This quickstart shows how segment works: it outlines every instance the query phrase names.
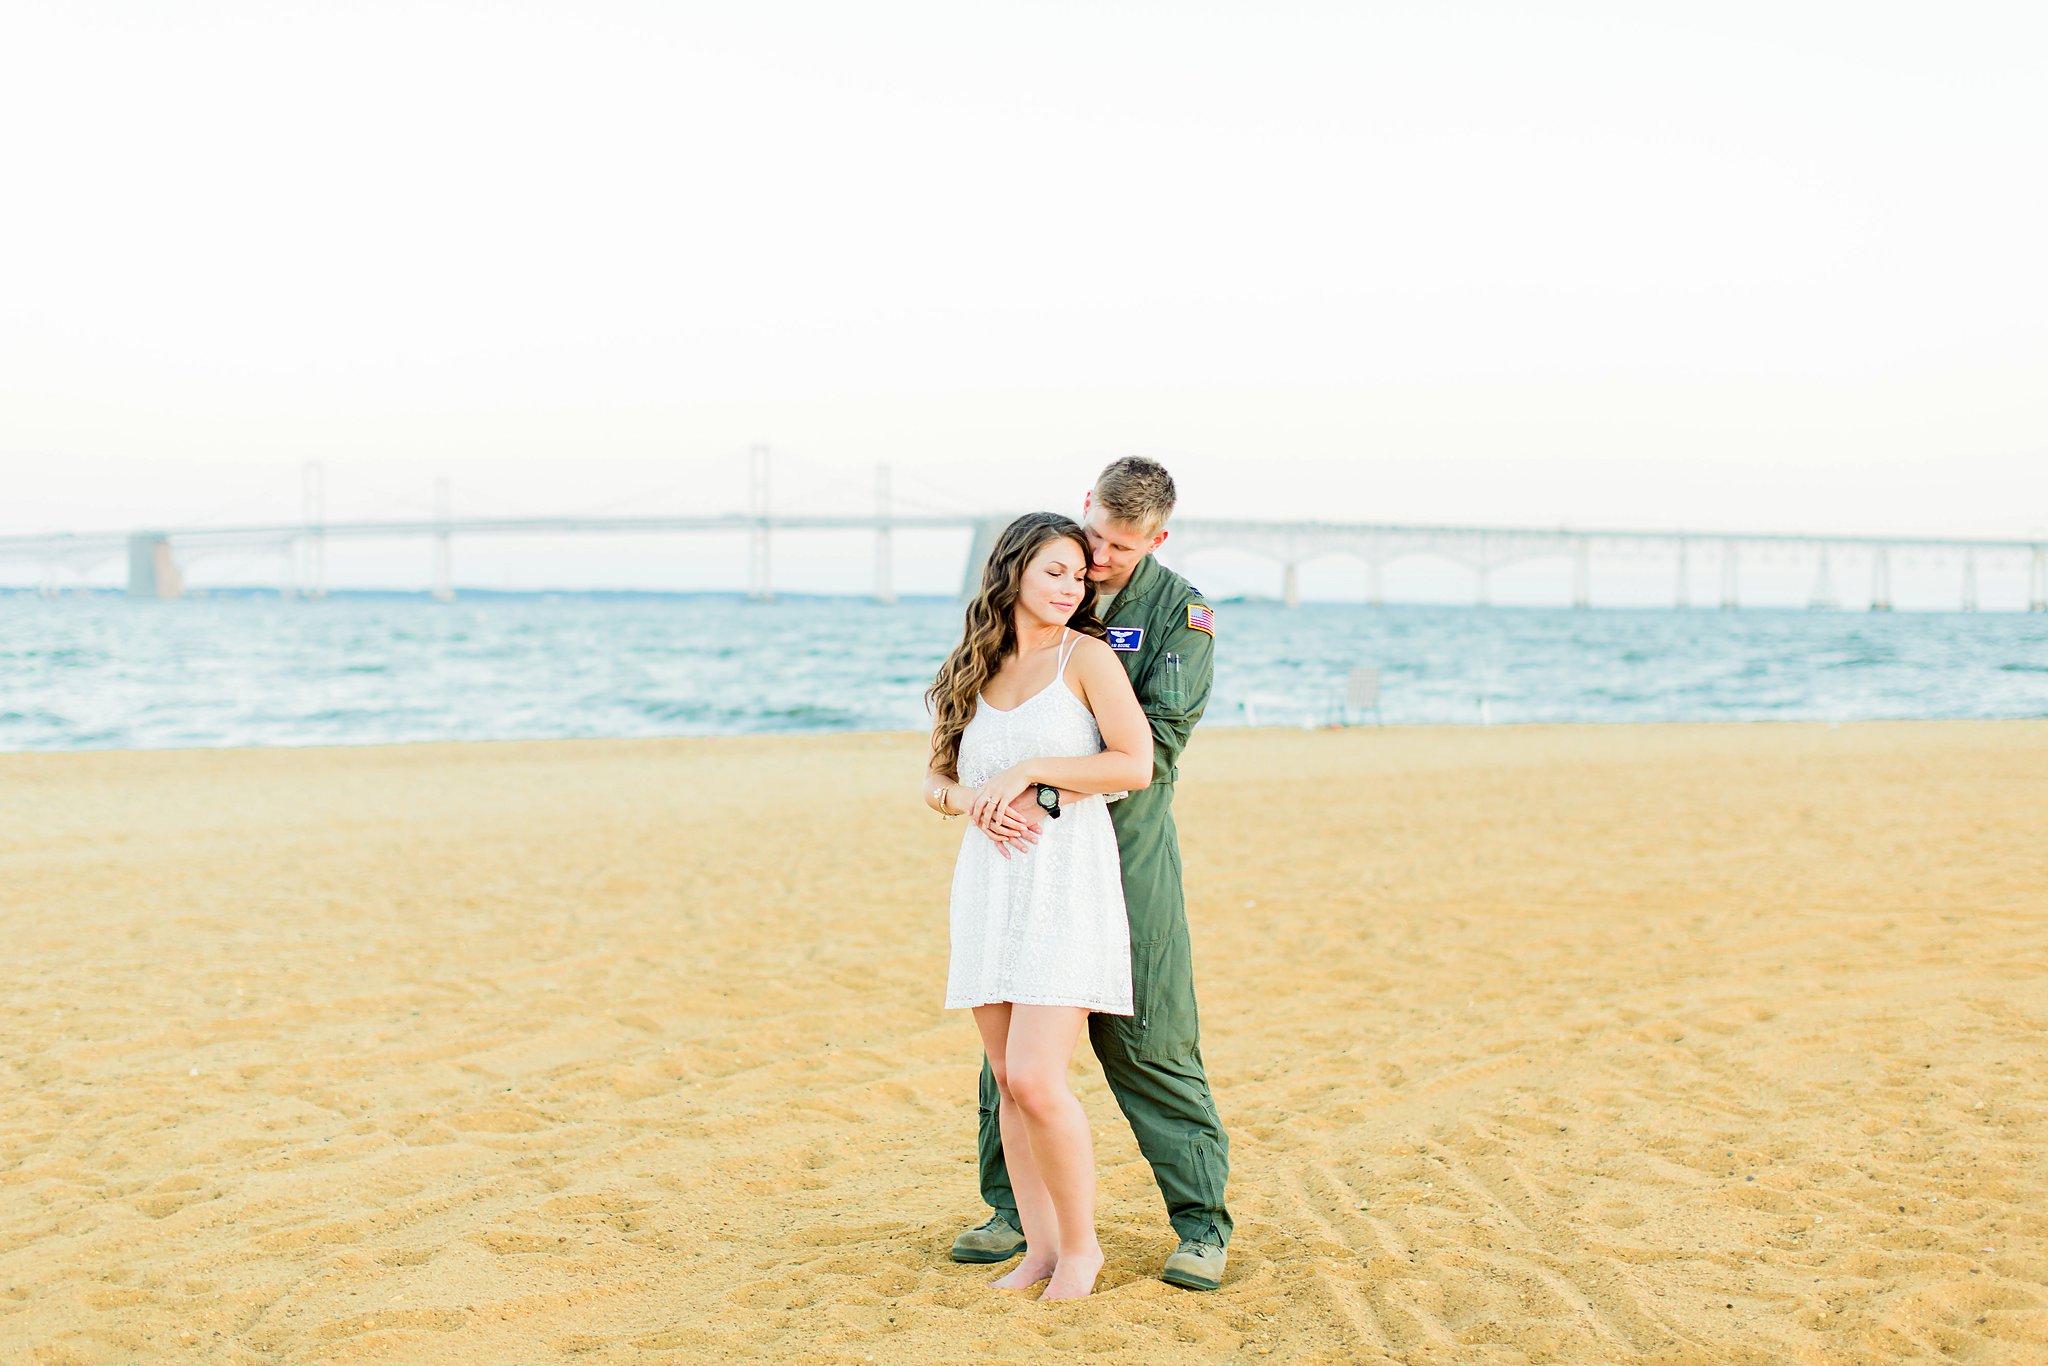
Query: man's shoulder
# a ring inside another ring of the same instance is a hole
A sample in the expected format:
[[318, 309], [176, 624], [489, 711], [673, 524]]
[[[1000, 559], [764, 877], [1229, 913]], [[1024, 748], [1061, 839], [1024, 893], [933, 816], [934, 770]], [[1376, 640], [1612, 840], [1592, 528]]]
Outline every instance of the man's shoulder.
[[1213, 639], [1215, 633], [1215, 614], [1207, 598], [1187, 578], [1160, 564], [1160, 577], [1153, 592], [1149, 607], [1151, 622], [1162, 629], [1200, 631]]
[[1177, 608], [1189, 604], [1209, 605], [1206, 597], [1185, 577], [1163, 564], [1158, 563], [1155, 557], [1155, 563], [1159, 576], [1157, 585], [1152, 594], [1154, 603], [1165, 608]]

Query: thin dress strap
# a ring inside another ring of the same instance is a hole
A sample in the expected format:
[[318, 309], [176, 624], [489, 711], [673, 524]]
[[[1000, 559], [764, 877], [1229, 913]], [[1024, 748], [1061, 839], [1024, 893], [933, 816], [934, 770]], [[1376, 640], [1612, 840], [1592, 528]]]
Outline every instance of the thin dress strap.
[[1055, 682], [1063, 680], [1064, 669], [1073, 652], [1078, 646], [1081, 636], [1069, 629], [1068, 634], [1073, 638], [1062, 643], [1058, 659], [1058, 670], [1055, 676]]

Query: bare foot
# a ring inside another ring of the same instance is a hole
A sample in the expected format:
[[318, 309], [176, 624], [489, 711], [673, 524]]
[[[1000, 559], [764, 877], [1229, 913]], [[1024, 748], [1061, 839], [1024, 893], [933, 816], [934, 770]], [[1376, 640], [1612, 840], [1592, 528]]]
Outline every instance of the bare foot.
[[1057, 1262], [1047, 1288], [1038, 1298], [1043, 1301], [1060, 1300], [1085, 1297], [1093, 1292], [1095, 1282], [1105, 1262], [1104, 1254], [1098, 1246], [1088, 1252], [1061, 1257]]
[[1008, 1290], [1025, 1289], [1053, 1275], [1057, 1260], [1052, 1256], [1040, 1257], [1027, 1251], [1026, 1255], [1019, 1265], [1003, 1276], [992, 1282], [995, 1288]]

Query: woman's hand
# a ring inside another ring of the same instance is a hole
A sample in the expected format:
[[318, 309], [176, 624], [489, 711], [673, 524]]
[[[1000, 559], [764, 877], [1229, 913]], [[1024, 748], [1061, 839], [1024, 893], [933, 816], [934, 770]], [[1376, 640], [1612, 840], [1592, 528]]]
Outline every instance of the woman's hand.
[[1021, 764], [1004, 770], [976, 792], [968, 813], [974, 823], [999, 842], [1007, 837], [1002, 830], [1006, 808], [1032, 784]]
[[995, 819], [996, 829], [987, 835], [1005, 858], [1028, 852], [1038, 841], [1041, 829], [1034, 790], [1028, 789], [999, 810]]

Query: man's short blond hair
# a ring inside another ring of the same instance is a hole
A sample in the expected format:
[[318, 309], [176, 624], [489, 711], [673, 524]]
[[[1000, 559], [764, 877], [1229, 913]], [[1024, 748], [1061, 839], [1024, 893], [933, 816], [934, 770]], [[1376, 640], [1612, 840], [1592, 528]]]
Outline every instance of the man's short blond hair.
[[1093, 488], [1094, 501], [1113, 519], [1139, 529], [1142, 534], [1149, 536], [1163, 528], [1175, 507], [1176, 491], [1172, 478], [1163, 466], [1144, 457], [1128, 456], [1114, 461], [1101, 472]]

